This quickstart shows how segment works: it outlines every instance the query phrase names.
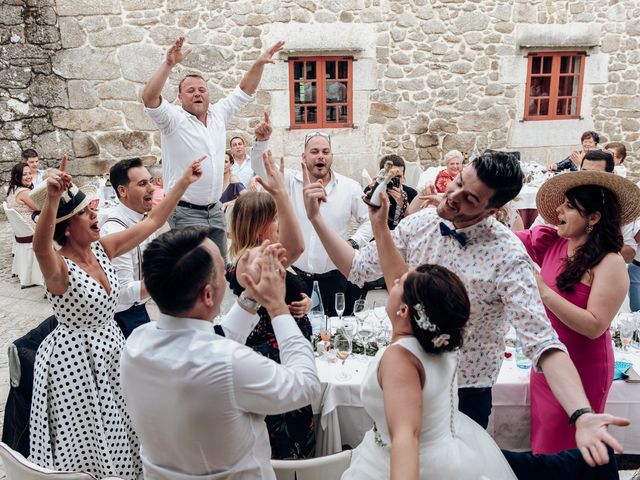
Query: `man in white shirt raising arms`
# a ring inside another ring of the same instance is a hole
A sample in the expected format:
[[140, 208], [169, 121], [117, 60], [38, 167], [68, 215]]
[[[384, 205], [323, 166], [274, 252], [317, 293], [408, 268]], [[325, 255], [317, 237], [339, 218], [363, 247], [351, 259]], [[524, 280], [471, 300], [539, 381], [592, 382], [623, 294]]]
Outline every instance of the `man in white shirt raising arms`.
[[167, 52], [166, 59], [145, 86], [142, 95], [145, 111], [159, 128], [161, 136], [163, 174], [165, 190], [170, 190], [177, 181], [191, 158], [196, 158], [204, 154], [208, 157], [202, 162], [202, 177], [188, 188], [169, 220], [171, 227], [176, 228], [192, 225], [199, 225], [209, 228], [209, 236], [218, 246], [224, 258], [227, 249], [225, 216], [219, 201], [222, 193], [225, 148], [226, 144], [226, 125], [241, 109], [251, 101], [260, 81], [265, 65], [274, 62], [272, 57], [283, 48], [284, 42], [279, 42], [261, 54], [241, 80], [238, 86], [225, 98], [210, 106], [208, 88], [205, 79], [196, 73], [184, 76], [178, 87], [178, 96], [181, 106], [171, 104], [161, 96], [162, 89], [175, 65], [182, 62], [190, 53], [192, 49], [182, 50], [185, 37], [179, 37]]
[[[363, 190], [355, 180], [339, 174], [332, 169], [333, 157], [330, 136], [323, 132], [310, 132], [305, 137], [302, 160], [306, 166], [310, 176], [316, 181], [322, 182], [327, 193], [326, 202], [321, 206], [322, 214], [348, 247], [357, 249], [366, 245], [372, 238], [371, 226], [368, 216], [366, 204], [362, 200]], [[303, 182], [302, 171], [285, 169], [285, 186], [290, 197], [303, 233], [305, 248], [303, 253], [293, 265], [294, 270], [306, 282], [309, 296], [314, 282], [318, 280], [325, 314], [336, 317], [334, 297], [336, 292], [346, 292], [346, 303], [345, 314], [350, 315], [355, 301], [360, 295], [360, 290], [356, 285], [350, 284], [332, 261], [306, 215], [303, 197]], [[256, 140], [250, 154], [252, 170], [259, 176], [265, 177], [265, 170], [262, 161], [262, 153], [266, 151], [271, 129], [268, 113], [256, 129]], [[358, 224], [357, 230], [349, 237], [352, 219]]]
[[[110, 181], [121, 204], [111, 210], [107, 219], [101, 227], [101, 236], [122, 231], [140, 222], [151, 209], [155, 187], [151, 182], [151, 175], [140, 158], [134, 158], [119, 161], [110, 168]], [[117, 272], [120, 288], [120, 293], [115, 315], [115, 319], [126, 339], [135, 328], [150, 321], [145, 304], [148, 299], [148, 294], [142, 279], [142, 253], [150, 241], [156, 238], [155, 232], [134, 249], [111, 260]]]
[[[158, 320], [136, 329], [126, 343], [121, 362], [121, 378], [123, 393], [136, 432], [140, 438], [144, 477], [148, 479], [276, 479], [270, 463], [271, 450], [264, 416], [289, 411], [309, 404], [321, 393], [311, 344], [305, 339], [289, 311], [285, 301], [285, 270], [278, 257], [283, 253], [278, 245], [263, 246], [249, 251], [247, 261], [248, 271], [244, 278], [246, 289], [215, 331], [211, 321], [219, 313], [226, 286], [223, 259], [214, 243], [208, 238], [205, 230], [191, 227], [168, 232], [151, 243], [144, 252], [143, 273], [148, 290], [161, 312]], [[257, 353], [243, 343], [258, 321], [258, 301], [269, 313], [280, 350], [281, 365]]]

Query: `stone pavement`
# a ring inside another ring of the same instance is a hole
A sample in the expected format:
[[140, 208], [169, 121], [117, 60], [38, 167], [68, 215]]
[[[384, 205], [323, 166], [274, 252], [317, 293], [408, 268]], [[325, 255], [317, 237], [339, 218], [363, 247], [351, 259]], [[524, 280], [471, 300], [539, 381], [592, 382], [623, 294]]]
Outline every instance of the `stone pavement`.
[[[9, 391], [9, 378], [7, 354], [7, 347], [14, 340], [23, 335], [53, 313], [44, 296], [43, 288], [37, 286], [21, 289], [17, 278], [12, 278], [11, 273], [11, 245], [12, 237], [9, 225], [4, 219], [0, 219], [0, 429], [2, 424], [6, 399]], [[233, 295], [227, 290], [222, 308], [224, 312], [234, 301]], [[620, 480], [630, 480], [634, 471], [620, 471]], [[157, 306], [149, 304], [150, 317], [154, 318], [157, 313]], [[4, 468], [0, 464], [0, 480], [5, 478]]]

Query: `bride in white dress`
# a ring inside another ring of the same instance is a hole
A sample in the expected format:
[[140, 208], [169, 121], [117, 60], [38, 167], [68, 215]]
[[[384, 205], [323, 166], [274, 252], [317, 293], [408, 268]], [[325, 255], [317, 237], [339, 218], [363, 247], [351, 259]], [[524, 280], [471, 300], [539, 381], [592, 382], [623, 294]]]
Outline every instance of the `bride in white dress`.
[[469, 301], [464, 287], [459, 278], [443, 267], [432, 265], [423, 265], [394, 282], [386, 308], [393, 327], [392, 344], [379, 352], [371, 363], [362, 385], [361, 396], [365, 409], [374, 421], [374, 428], [366, 434], [361, 444], [354, 450], [350, 468], [342, 475], [342, 480], [394, 478], [401, 479], [434, 479], [479, 480], [483, 475], [493, 480], [512, 480], [516, 477], [497, 445], [483, 428], [458, 410], [456, 370], [457, 366], [457, 350], [462, 342], [463, 328], [469, 316]]

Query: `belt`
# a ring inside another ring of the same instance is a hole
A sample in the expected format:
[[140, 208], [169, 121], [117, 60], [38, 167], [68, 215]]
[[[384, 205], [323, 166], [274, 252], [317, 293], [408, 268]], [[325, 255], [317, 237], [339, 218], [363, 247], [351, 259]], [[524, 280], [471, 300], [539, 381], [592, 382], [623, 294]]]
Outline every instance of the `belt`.
[[640, 261], [634, 259], [633, 258], [632, 263], [635, 265], [640, 267]]
[[317, 274], [306, 272], [294, 266], [293, 265], [293, 270], [299, 275], [306, 278], [313, 279], [320, 279], [329, 278], [341, 275], [340, 271], [336, 269], [328, 272], [322, 273], [317, 273]]
[[202, 210], [206, 211], [210, 210], [216, 206], [217, 202], [212, 203], [207, 205], [200, 205], [192, 204], [192, 203], [180, 200], [177, 205], [183, 207], [198, 210]]
[[27, 244], [32, 243], [33, 239], [33, 236], [29, 236], [23, 237], [14, 236], [16, 243], [23, 244]]

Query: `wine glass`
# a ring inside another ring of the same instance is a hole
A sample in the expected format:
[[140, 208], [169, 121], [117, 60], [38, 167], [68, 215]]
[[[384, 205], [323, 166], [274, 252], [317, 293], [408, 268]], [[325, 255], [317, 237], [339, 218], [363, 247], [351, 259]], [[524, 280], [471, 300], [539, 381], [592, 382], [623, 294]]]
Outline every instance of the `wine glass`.
[[342, 316], [345, 310], [345, 297], [344, 293], [339, 292], [335, 294], [335, 302], [334, 304], [336, 313], [337, 313], [340, 321], [342, 320]]
[[386, 302], [384, 301], [376, 301], [373, 305], [373, 309], [374, 315], [377, 319], [379, 325], [382, 325], [387, 317], [386, 308]]
[[366, 356], [367, 352], [367, 345], [369, 340], [373, 337], [374, 333], [374, 327], [371, 322], [363, 322], [358, 331], [358, 336], [362, 339], [364, 355]]
[[336, 353], [337, 358], [342, 361], [342, 366], [339, 372], [336, 376], [336, 380], [344, 381], [348, 380], [352, 377], [345, 369], [345, 361], [350, 355], [352, 351], [352, 341], [345, 335], [339, 333], [335, 336], [334, 341], [334, 349]]
[[363, 299], [359, 299], [355, 301], [353, 309], [353, 313], [356, 317], [361, 326], [366, 316], [365, 309], [365, 300]]
[[344, 317], [342, 325], [342, 331], [344, 336], [351, 341], [354, 338], [358, 331], [358, 324], [353, 317]]
[[635, 320], [632, 314], [619, 314], [618, 317], [618, 326], [620, 334], [620, 338], [622, 345], [622, 349], [628, 352], [635, 329]]

